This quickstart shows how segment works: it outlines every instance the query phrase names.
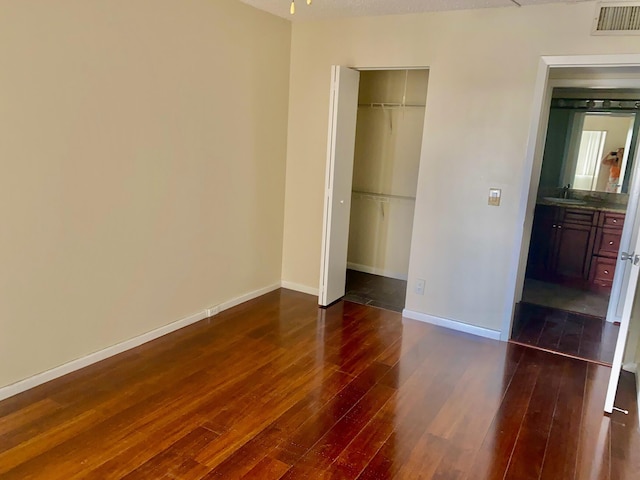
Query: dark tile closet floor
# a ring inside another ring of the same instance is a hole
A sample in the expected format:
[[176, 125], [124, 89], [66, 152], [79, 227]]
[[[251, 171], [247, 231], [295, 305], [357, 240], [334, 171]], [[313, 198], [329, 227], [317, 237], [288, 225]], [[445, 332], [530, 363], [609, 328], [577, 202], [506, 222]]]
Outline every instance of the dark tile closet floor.
[[407, 285], [406, 281], [347, 269], [346, 292], [344, 300], [360, 304], [372, 306], [398, 312], [402, 312], [405, 304], [405, 298]]

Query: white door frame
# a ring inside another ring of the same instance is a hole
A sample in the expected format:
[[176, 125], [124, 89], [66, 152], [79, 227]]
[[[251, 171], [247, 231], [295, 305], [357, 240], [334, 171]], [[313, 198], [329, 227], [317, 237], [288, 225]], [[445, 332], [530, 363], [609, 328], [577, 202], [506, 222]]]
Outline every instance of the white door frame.
[[[508, 288], [500, 339], [507, 342], [510, 338], [515, 304], [520, 301], [523, 287], [534, 210], [536, 201], [549, 113], [552, 90], [555, 85], [549, 79], [550, 70], [554, 68], [569, 67], [577, 68], [584, 67], [606, 68], [625, 67], [640, 67], [640, 54], [622, 54], [614, 55], [541, 56], [539, 63], [534, 92], [532, 117], [526, 154], [518, 213], [518, 228], [514, 237], [511, 264], [508, 275]], [[605, 87], [612, 85], [612, 80], [573, 80], [575, 86], [582, 86], [590, 88]], [[638, 80], [629, 80], [628, 86], [632, 83], [638, 89]], [[616, 85], [623, 85], [625, 80], [620, 80]]]
[[[325, 203], [323, 223], [323, 233], [322, 237], [320, 278], [318, 292], [319, 304], [322, 306], [328, 302], [323, 302], [326, 290], [325, 279], [325, 271], [327, 268], [325, 261], [327, 246], [326, 247], [327, 238], [330, 233], [330, 228], [327, 211], [327, 187], [331, 173], [331, 161], [328, 157], [325, 173]], [[352, 66], [344, 65], [343, 67], [360, 72], [365, 71], [387, 71], [410, 70], [426, 70], [430, 72], [430, 67], [426, 66], [374, 66]], [[329, 115], [329, 132], [328, 151], [327, 156], [330, 157], [331, 141], [331, 125], [334, 105], [332, 100]], [[425, 116], [422, 121], [424, 129], [427, 108], [425, 108]], [[350, 200], [348, 207], [350, 212], [351, 206]], [[428, 100], [428, 85], [427, 88], [427, 96], [426, 100]], [[412, 226], [415, 225], [415, 217]], [[424, 130], [423, 132], [423, 140], [424, 138]], [[418, 169], [421, 169], [419, 164]]]

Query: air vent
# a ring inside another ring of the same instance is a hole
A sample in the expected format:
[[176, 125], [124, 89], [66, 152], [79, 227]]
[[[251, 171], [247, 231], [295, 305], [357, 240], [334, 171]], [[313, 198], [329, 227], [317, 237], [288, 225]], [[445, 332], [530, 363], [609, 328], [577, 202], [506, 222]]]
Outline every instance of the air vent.
[[592, 33], [595, 35], [640, 35], [640, 2], [609, 2], [598, 4], [596, 8], [596, 15], [594, 21]]

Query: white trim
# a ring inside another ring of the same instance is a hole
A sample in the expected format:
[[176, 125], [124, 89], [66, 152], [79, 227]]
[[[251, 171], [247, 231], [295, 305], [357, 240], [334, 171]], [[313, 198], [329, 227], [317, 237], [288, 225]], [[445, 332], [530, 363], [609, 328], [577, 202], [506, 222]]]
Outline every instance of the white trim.
[[202, 311], [145, 333], [64, 364], [20, 381], [0, 388], [0, 401], [55, 379], [131, 349], [209, 317], [208, 313], [217, 313], [280, 288], [280, 282], [234, 298], [215, 307], [211, 307]]
[[603, 54], [599, 55], [584, 55], [562, 56], [542, 56], [541, 60], [550, 67], [612, 67], [635, 66], [640, 65], [640, 54]]
[[[634, 374], [636, 383], [637, 401], [638, 412], [640, 412], [640, 376], [637, 371]], [[640, 427], [640, 415], [638, 415], [638, 419], [639, 425]]]
[[224, 302], [219, 305], [219, 311], [221, 312], [236, 306], [247, 301], [251, 300], [280, 288], [280, 282], [247, 293]]
[[626, 363], [621, 366], [622, 370], [635, 374], [637, 373], [637, 369], [638, 367], [637, 363], [629, 362], [631, 363]]
[[[526, 265], [526, 258], [522, 260], [523, 252], [528, 250], [528, 245], [530, 234], [530, 225], [526, 228], [527, 215], [531, 198], [537, 194], [537, 187], [540, 171], [537, 172], [538, 179], [533, 171], [534, 167], [541, 168], [541, 161], [536, 162], [537, 157], [541, 157], [544, 145], [550, 100], [551, 89], [548, 84], [549, 65], [542, 56], [539, 64], [533, 102], [533, 110], [524, 165], [524, 173], [521, 186], [517, 230], [515, 237], [510, 270], [508, 276], [506, 302], [500, 337], [501, 341], [508, 341], [510, 337], [515, 304], [520, 301], [524, 279], [524, 272]], [[536, 186], [531, 185], [532, 181], [536, 181]]]
[[347, 268], [353, 270], [376, 275], [407, 281], [408, 279], [408, 274], [399, 273], [388, 270], [381, 269], [351, 262], [347, 262]]
[[151, 331], [69, 362], [54, 368], [17, 382], [4, 387], [0, 388], [0, 400], [2, 400], [62, 376], [78, 370], [113, 356], [136, 347], [204, 319], [207, 318], [205, 310]]
[[548, 83], [550, 87], [555, 88], [597, 89], [638, 89], [638, 80], [634, 78], [593, 78], [589, 79], [569, 78], [559, 78], [549, 79]]
[[457, 321], [434, 316], [427, 314], [406, 309], [404, 309], [402, 313], [403, 317], [439, 326], [458, 331], [467, 333], [478, 336], [496, 340], [500, 340], [500, 331], [485, 328]]
[[427, 66], [398, 66], [390, 67], [380, 66], [376, 67], [364, 66], [353, 66], [352, 68], [359, 71], [386, 71], [409, 70], [430, 70], [431, 67]]
[[313, 287], [306, 285], [288, 281], [283, 280], [281, 283], [281, 287], [287, 289], [296, 291], [316, 296], [320, 295], [319, 294], [319, 288]]

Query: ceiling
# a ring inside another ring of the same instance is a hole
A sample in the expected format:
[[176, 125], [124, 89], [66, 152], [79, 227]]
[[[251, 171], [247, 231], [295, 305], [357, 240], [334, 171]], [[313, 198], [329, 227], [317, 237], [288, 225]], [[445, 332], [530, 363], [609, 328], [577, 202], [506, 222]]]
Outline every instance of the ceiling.
[[508, 7], [519, 8], [516, 2], [524, 7], [537, 4], [560, 3], [574, 3], [581, 0], [475, 0], [314, 0], [311, 6], [306, 5], [306, 0], [296, 0], [296, 14], [292, 16], [289, 12], [291, 0], [241, 0], [242, 2], [284, 18], [294, 21], [346, 17], [403, 14], [436, 11], [499, 7]]

